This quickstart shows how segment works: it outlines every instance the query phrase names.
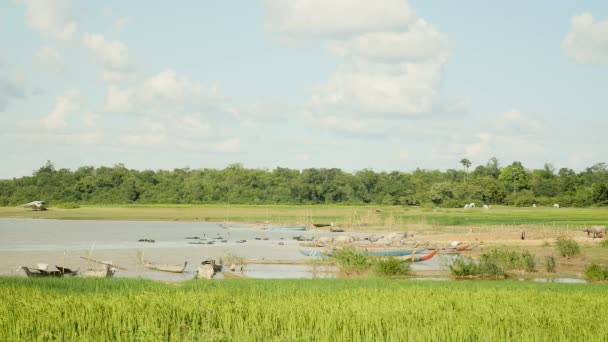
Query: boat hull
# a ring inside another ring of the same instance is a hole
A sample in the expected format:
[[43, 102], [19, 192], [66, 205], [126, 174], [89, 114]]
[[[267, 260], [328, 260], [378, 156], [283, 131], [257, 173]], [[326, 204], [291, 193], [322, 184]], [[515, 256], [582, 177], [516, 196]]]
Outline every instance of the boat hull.
[[159, 264], [151, 263], [147, 261], [144, 261], [144, 267], [154, 270], [165, 272], [174, 273], [183, 273], [187, 265], [187, 261], [186, 263], [185, 261], [183, 265], [175, 265]]

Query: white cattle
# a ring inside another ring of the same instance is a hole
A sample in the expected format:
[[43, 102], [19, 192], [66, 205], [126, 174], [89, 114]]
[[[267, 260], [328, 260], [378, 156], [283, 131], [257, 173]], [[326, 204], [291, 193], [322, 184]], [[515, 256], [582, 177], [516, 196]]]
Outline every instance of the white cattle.
[[560, 208], [559, 204], [555, 203], [557, 204], [554, 204], [554, 208]]
[[536, 208], [537, 207], [535, 203], [531, 206], [534, 208]]
[[23, 207], [32, 209], [35, 211], [41, 211], [46, 210], [46, 205], [48, 204], [44, 201], [34, 201], [23, 205]]
[[470, 203], [469, 207], [470, 205], [470, 208], [475, 208], [475, 203]]
[[489, 206], [487, 205], [483, 205], [484, 210], [485, 209], [489, 209]]
[[469, 204], [465, 204], [464, 209], [466, 209], [470, 208], [470, 205]]

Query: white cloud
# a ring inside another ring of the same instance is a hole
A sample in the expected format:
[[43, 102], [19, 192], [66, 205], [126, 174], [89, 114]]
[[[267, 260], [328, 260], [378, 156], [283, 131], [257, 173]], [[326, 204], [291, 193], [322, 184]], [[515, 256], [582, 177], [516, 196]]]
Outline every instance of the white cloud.
[[442, 77], [442, 69], [449, 55], [448, 37], [422, 19], [417, 17], [407, 1], [399, 0], [370, 1], [364, 0], [350, 1], [344, 0], [328, 2], [319, 0], [264, 1], [267, 17], [267, 24], [270, 29], [289, 39], [317, 39], [325, 44], [338, 59], [338, 66], [325, 82], [317, 85], [307, 106], [308, 116], [315, 119], [308, 121], [314, 125], [358, 135], [377, 135], [389, 126], [376, 123], [387, 116], [408, 117], [429, 114], [432, 109]]
[[388, 61], [418, 60], [435, 59], [439, 57], [447, 56], [449, 47], [447, 35], [438, 31], [432, 26], [422, 19], [417, 19], [415, 23], [406, 31], [389, 31], [369, 32], [359, 35], [347, 40], [337, 41], [330, 43], [330, 47], [333, 52], [339, 56], [348, 57], [353, 56]]
[[132, 107], [132, 99], [135, 92], [131, 89], [121, 89], [115, 86], [110, 86], [108, 89], [104, 110], [108, 112], [128, 112]]
[[183, 132], [185, 132], [195, 137], [205, 137], [209, 135], [210, 128], [209, 124], [203, 122], [195, 116], [184, 116], [179, 118], [177, 124], [179, 129]]
[[331, 76], [328, 81], [318, 87], [311, 103], [318, 112], [349, 113], [357, 113], [369, 116], [397, 115], [402, 116], [426, 113], [431, 110], [436, 86], [440, 83], [442, 63], [432, 61], [421, 63], [414, 63], [406, 62], [398, 64], [387, 64], [368, 62], [361, 62], [342, 64]]
[[148, 97], [162, 97], [171, 100], [180, 100], [191, 96], [195, 96], [199, 95], [203, 92], [203, 88], [200, 84], [193, 82], [186, 78], [181, 78], [176, 75], [175, 71], [171, 70], [167, 70], [159, 73], [146, 80], [144, 83], [144, 89]]
[[75, 89], [66, 91], [63, 95], [57, 97], [55, 106], [49, 115], [41, 119], [40, 122], [44, 128], [51, 130], [66, 128], [66, 116], [79, 110], [81, 106], [81, 99], [80, 92]]
[[72, 5], [70, 0], [19, 0], [17, 1], [26, 5], [26, 20], [29, 27], [43, 34], [57, 39], [66, 40], [70, 40], [78, 30], [78, 26], [72, 17]]
[[99, 115], [95, 113], [87, 111], [83, 116], [83, 122], [84, 126], [88, 128], [92, 128], [95, 127], [99, 118]]
[[591, 13], [583, 13], [572, 18], [570, 28], [562, 44], [562, 46], [567, 56], [580, 63], [599, 64], [608, 64], [608, 18], [603, 21], [595, 21]]
[[119, 33], [123, 31], [127, 25], [131, 22], [131, 18], [129, 17], [121, 17], [117, 19], [116, 19], [113, 24], [112, 26], [112, 30], [117, 33]]
[[165, 125], [159, 122], [145, 121], [142, 126], [138, 131], [132, 132], [122, 139], [121, 138], [121, 142], [126, 144], [133, 145], [154, 146], [162, 144], [166, 141], [167, 136], [166, 129]]
[[172, 70], [166, 70], [152, 76], [140, 82], [139, 86], [119, 88], [113, 85], [108, 88], [105, 106], [105, 110], [111, 112], [127, 112], [132, 110], [145, 115], [172, 115], [204, 111], [208, 114], [215, 112], [225, 112], [228, 107], [224, 105], [223, 96], [216, 87], [205, 87], [199, 83], [178, 75]]
[[414, 12], [406, 2], [401, 0], [334, 0], [330, 2], [322, 0], [264, 0], [266, 25], [268, 29], [287, 35], [303, 37], [310, 36], [337, 36], [363, 33], [371, 31], [380, 31], [402, 29], [408, 26], [414, 18]]
[[64, 65], [60, 54], [57, 48], [50, 46], [42, 46], [38, 51], [36, 58], [39, 64], [54, 73], [59, 74], [63, 73], [64, 69]]
[[498, 116], [496, 120], [496, 127], [502, 135], [532, 135], [537, 133], [541, 128], [541, 123], [537, 120], [519, 110], [513, 109]]
[[82, 44], [94, 53], [96, 57], [105, 68], [109, 70], [120, 71], [126, 71], [129, 67], [129, 54], [128, 47], [123, 43], [119, 41], [110, 41], [100, 34], [84, 33], [82, 36]]

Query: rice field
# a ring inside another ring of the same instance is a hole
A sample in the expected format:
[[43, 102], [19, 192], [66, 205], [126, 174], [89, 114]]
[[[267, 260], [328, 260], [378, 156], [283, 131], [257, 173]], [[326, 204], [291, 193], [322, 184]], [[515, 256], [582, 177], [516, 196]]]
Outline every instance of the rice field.
[[527, 208], [497, 207], [487, 210], [481, 208], [467, 209], [450, 209], [391, 206], [287, 205], [272, 205], [264, 206], [242, 205], [126, 205], [124, 206], [85, 206], [74, 209], [51, 208], [47, 211], [40, 212], [18, 207], [0, 207], [0, 218], [33, 218], [103, 220], [143, 220], [239, 222], [265, 222], [285, 224], [303, 224], [311, 222], [334, 223], [342, 227], [360, 230], [389, 229], [406, 229], [410, 227], [421, 227], [425, 228], [442, 227], [497, 226], [522, 225], [540, 226], [552, 229], [577, 229], [583, 226], [594, 224], [604, 225], [608, 224], [608, 208]]
[[607, 284], [542, 284], [512, 281], [456, 281], [444, 282], [376, 279], [335, 280], [251, 280], [193, 281], [178, 285], [130, 279], [42, 279], [0, 278], [0, 341], [28, 340], [131, 341], [390, 341], [422, 340], [429, 341], [465, 340], [604, 341], [608, 338], [608, 307]]

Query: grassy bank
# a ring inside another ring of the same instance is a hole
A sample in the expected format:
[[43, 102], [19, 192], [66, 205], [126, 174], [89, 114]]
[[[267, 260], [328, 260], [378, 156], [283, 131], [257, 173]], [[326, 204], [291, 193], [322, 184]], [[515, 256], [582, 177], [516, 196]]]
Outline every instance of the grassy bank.
[[448, 227], [530, 225], [542, 226], [548, 229], [578, 229], [583, 226], [594, 224], [606, 224], [608, 220], [608, 208], [523, 208], [497, 207], [487, 210], [481, 208], [469, 209], [429, 209], [414, 207], [390, 206], [341, 206], [331, 205], [309, 206], [284, 206], [202, 205], [196, 206], [174, 205], [126, 205], [124, 206], [85, 206], [73, 209], [51, 208], [47, 211], [38, 212], [18, 207], [0, 207], [0, 218], [40, 218], [63, 219], [126, 220], [216, 221], [251, 222], [265, 222], [299, 224], [310, 222], [333, 222], [343, 227], [357, 229], [396, 229], [419, 226], [428, 227]]
[[86, 340], [90, 341], [153, 340], [258, 340], [262, 341], [327, 340], [363, 341], [378, 340], [572, 340], [598, 341], [607, 339], [608, 321], [600, 319], [608, 314], [608, 285], [544, 284], [513, 282], [445, 282], [367, 279], [363, 280], [251, 280], [195, 281], [177, 285], [122, 279], [30, 279], [0, 278], [0, 340]]

